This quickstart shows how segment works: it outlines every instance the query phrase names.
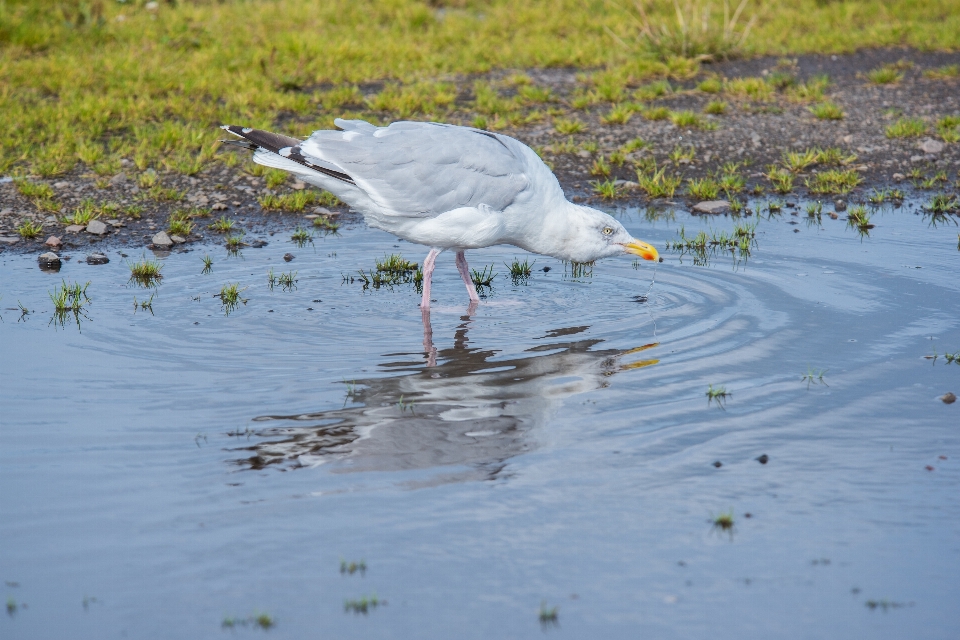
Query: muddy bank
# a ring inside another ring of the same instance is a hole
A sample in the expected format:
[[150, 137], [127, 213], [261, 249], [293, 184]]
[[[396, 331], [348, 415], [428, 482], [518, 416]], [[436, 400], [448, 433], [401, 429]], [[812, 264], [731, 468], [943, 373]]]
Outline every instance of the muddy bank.
[[[645, 108], [698, 114], [700, 125], [679, 127], [669, 119], [653, 120], [636, 111], [620, 124], [610, 124], [611, 103], [601, 103], [576, 110], [573, 105], [588, 85], [576, 69], [531, 70], [527, 74], [534, 85], [550, 89], [555, 98], [549, 113], [532, 124], [500, 129], [536, 148], [555, 171], [568, 195], [578, 201], [602, 202], [592, 186], [598, 180], [617, 181], [618, 190], [607, 204], [642, 206], [656, 200], [637, 187], [637, 167], [663, 166], [681, 182], [673, 197], [659, 199], [692, 207], [700, 199], [687, 194], [687, 180], [719, 174], [722, 167], [736, 162], [744, 193], [864, 202], [875, 189], [895, 187], [908, 196], [927, 201], [936, 193], [955, 194], [960, 173], [960, 144], [942, 142], [933, 126], [938, 118], [960, 114], [960, 80], [956, 77], [930, 77], [929, 71], [960, 63], [959, 53], [927, 53], [901, 49], [884, 49], [839, 56], [770, 57], [705, 65], [696, 79], [672, 83], [669, 92], [644, 100]], [[212, 164], [195, 176], [143, 173], [126, 159], [115, 176], [95, 176], [78, 167], [70, 174], [47, 180], [33, 178], [31, 182], [48, 186], [54, 195], [43, 201], [23, 195], [11, 180], [0, 183], [0, 251], [41, 253], [49, 236], [55, 236], [66, 250], [155, 247], [160, 232], [167, 232], [171, 245], [161, 236], [159, 248], [181, 250], [196, 242], [221, 242], [244, 231], [243, 242], [255, 246], [301, 226], [317, 234], [330, 233], [338, 226], [360, 221], [343, 206], [310, 203], [296, 211], [263, 209], [263, 198], [304, 190], [293, 178], [270, 189], [264, 175], [250, 175], [243, 160]], [[783, 162], [784, 153], [813, 148], [840, 148], [844, 169], [855, 171], [860, 183], [847, 193], [811, 194], [807, 183], [826, 167], [816, 163], [792, 173], [793, 189], [779, 191], [769, 176], [769, 166]], [[703, 80], [780, 77], [779, 85], [761, 100], [701, 90]], [[820, 120], [810, 111], [811, 103], [797, 101], [790, 88], [810, 82], [821, 73], [830, 76], [824, 96], [846, 114], [840, 120]], [[886, 128], [902, 117], [922, 118], [930, 125], [927, 133], [906, 138], [888, 138]], [[102, 225], [72, 225], [64, 219], [84, 207], [94, 207]], [[890, 84], [875, 84], [866, 74], [885, 65], [894, 65], [902, 79]], [[170, 229], [170, 218], [179, 211], [193, 222], [187, 233]], [[561, 135], [558, 120], [579, 121], [582, 131]], [[472, 113], [456, 111], [447, 120], [463, 124], [474, 122]], [[637, 137], [647, 144], [617, 157], [615, 153]], [[727, 105], [723, 114], [705, 114], [708, 104], [721, 101]], [[233, 222], [230, 230], [210, 228], [222, 216]], [[28, 239], [19, 231], [28, 223], [37, 235]], [[508, 75], [504, 72], [488, 76], [493, 82]], [[474, 79], [462, 82], [468, 95]]]

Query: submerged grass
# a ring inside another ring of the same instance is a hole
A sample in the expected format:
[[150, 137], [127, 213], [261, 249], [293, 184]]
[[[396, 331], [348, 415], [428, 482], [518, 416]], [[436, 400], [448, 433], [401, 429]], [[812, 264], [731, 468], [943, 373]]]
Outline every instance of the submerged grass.
[[54, 306], [54, 314], [50, 322], [63, 327], [72, 314], [79, 330], [81, 316], [85, 317], [84, 307], [91, 301], [86, 292], [90, 284], [89, 281], [82, 286], [78, 283], [68, 284], [63, 280], [60, 286], [52, 292], [47, 292]]
[[164, 264], [156, 260], [149, 260], [144, 257], [139, 261], [128, 265], [131, 273], [130, 280], [144, 287], [151, 287], [156, 286], [163, 277], [161, 271]]

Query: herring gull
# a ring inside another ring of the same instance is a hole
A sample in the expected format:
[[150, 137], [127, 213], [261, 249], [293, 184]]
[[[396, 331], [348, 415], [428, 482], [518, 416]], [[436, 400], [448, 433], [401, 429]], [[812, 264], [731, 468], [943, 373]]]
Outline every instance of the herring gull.
[[363, 215], [368, 225], [391, 233], [402, 239], [431, 247], [423, 264], [422, 309], [429, 309], [432, 276], [437, 256], [447, 248], [456, 252], [456, 264], [472, 303], [479, 300], [464, 254], [465, 250], [504, 244], [571, 262], [586, 263], [626, 253], [654, 261], [663, 261], [654, 247], [632, 237], [618, 221], [604, 212], [567, 201], [556, 177], [534, 151], [514, 138], [478, 129], [440, 123], [400, 121], [380, 128], [364, 121], [336, 119], [337, 130], [318, 130], [305, 140], [246, 127], [225, 124], [222, 128], [242, 139], [226, 141], [254, 151], [255, 163], [292, 172], [302, 181], [330, 192]]

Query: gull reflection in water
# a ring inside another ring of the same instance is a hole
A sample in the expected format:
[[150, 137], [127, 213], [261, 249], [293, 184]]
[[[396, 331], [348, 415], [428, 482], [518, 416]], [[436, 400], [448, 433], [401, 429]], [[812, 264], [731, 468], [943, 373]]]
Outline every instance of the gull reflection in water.
[[246, 468], [298, 468], [336, 462], [336, 471], [390, 471], [459, 466], [443, 481], [497, 478], [508, 459], [535, 446], [527, 432], [547, 423], [565, 397], [607, 386], [609, 376], [621, 371], [655, 365], [659, 360], [647, 359], [625, 363], [624, 357], [658, 346], [656, 342], [626, 351], [593, 349], [604, 340], [593, 338], [575, 338], [590, 327], [576, 326], [549, 331], [519, 357], [495, 360], [498, 350], [471, 346], [468, 334], [475, 305], [470, 306], [456, 330], [453, 347], [438, 350], [433, 344], [429, 310], [423, 312], [424, 352], [416, 361], [384, 363], [384, 369], [412, 371], [405, 375], [364, 379], [348, 383], [348, 406], [306, 414], [261, 416], [254, 420], [261, 425], [253, 433], [263, 440], [234, 450], [252, 453], [236, 462]]

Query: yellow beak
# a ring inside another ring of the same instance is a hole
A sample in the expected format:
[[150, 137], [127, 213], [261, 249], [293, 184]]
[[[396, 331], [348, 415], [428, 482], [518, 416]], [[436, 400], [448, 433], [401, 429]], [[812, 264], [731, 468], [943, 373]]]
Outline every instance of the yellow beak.
[[631, 242], [623, 245], [627, 253], [637, 255], [646, 260], [655, 261], [662, 261], [657, 250], [651, 245], [637, 239], [633, 239]]

